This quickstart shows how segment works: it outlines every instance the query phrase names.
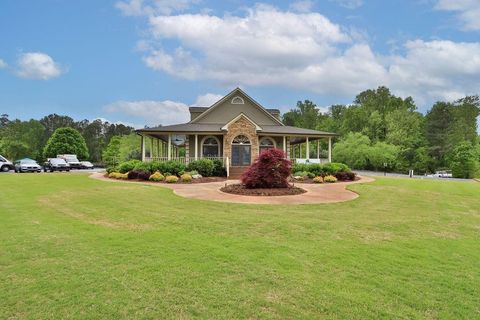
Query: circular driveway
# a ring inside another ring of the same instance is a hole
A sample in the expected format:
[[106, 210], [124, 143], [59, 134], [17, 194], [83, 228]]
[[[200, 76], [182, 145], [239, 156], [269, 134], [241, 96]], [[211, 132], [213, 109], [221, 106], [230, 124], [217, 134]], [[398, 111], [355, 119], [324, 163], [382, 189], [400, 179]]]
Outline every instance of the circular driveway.
[[360, 176], [358, 181], [351, 182], [339, 182], [332, 184], [308, 184], [296, 183], [296, 186], [301, 187], [308, 192], [299, 195], [277, 196], [268, 197], [256, 196], [247, 196], [224, 193], [219, 189], [227, 184], [235, 184], [240, 182], [236, 180], [228, 180], [221, 182], [202, 183], [190, 184], [172, 184], [134, 181], [116, 180], [107, 178], [101, 173], [94, 173], [89, 177], [105, 181], [124, 183], [133, 183], [149, 185], [167, 188], [171, 189], [177, 195], [182, 197], [203, 200], [234, 203], [251, 204], [276, 204], [280, 205], [293, 204], [311, 204], [334, 203], [352, 200], [358, 197], [357, 193], [346, 189], [346, 185], [371, 182], [375, 180], [370, 177]]

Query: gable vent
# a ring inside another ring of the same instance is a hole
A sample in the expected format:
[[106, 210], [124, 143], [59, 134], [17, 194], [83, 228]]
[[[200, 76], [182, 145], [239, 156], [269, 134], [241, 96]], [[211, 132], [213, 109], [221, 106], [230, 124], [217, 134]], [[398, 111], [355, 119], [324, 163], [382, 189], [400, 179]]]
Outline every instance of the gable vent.
[[236, 96], [232, 99], [231, 103], [234, 104], [244, 104], [244, 102], [243, 98], [239, 97], [240, 96]]

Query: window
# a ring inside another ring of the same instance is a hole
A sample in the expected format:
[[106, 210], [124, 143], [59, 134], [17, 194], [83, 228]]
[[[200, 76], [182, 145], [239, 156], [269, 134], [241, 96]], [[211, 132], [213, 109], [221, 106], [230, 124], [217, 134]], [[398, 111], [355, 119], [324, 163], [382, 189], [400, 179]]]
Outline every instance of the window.
[[268, 137], [265, 137], [261, 139], [259, 145], [259, 154], [267, 150], [275, 148], [275, 143], [273, 139]]
[[232, 144], [241, 144], [243, 145], [248, 144], [248, 145], [250, 144], [250, 140], [246, 136], [242, 135], [239, 135], [233, 139]]
[[243, 98], [242, 98], [238, 96], [237, 96], [233, 98], [231, 103], [234, 104], [244, 104], [244, 102]]
[[219, 157], [220, 155], [220, 145], [219, 141], [216, 137], [210, 136], [204, 138], [202, 145], [202, 153], [203, 157]]

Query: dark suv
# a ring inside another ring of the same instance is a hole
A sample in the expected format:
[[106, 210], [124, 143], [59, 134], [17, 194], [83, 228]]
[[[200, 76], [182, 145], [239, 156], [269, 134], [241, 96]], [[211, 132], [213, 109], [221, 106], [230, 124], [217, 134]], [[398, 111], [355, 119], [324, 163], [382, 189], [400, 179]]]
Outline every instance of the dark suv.
[[51, 171], [49, 172], [60, 171], [65, 171], [69, 172], [70, 170], [70, 166], [64, 159], [58, 158], [50, 158], [45, 162], [44, 167], [44, 172]]

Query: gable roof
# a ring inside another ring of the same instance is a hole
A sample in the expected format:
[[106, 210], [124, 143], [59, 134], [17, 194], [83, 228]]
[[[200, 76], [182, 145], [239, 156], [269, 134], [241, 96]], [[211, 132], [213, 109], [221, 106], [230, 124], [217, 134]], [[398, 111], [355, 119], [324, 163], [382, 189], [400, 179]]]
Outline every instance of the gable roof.
[[243, 117], [244, 118], [249, 122], [254, 125], [257, 131], [261, 131], [263, 129], [251, 119], [249, 117], [242, 113], [240, 113], [240, 114], [231, 120], [220, 129], [228, 131], [228, 127], [232, 124], [236, 122], [238, 120]]
[[252, 102], [252, 104], [264, 113], [271, 119], [276, 123], [281, 126], [285, 125], [278, 119], [252, 98], [242, 90], [238, 87], [237, 87], [221, 99], [215, 103], [203, 112], [197, 117], [189, 122], [190, 123], [195, 123], [223, 103], [231, 98], [236, 94], [240, 93], [243, 95]]

